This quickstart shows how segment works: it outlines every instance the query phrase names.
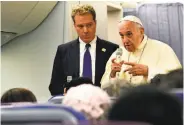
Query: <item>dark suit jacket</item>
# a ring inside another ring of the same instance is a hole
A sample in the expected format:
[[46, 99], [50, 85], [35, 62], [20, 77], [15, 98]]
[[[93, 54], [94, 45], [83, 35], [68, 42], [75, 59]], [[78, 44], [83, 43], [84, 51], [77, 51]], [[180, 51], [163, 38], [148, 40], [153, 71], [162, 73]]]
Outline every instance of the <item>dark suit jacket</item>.
[[[49, 88], [51, 95], [56, 95], [63, 94], [64, 90], [63, 84], [64, 85], [67, 81], [67, 76], [72, 76], [72, 79], [79, 77], [80, 65], [80, 59], [79, 42], [79, 38], [68, 43], [60, 45], [58, 47], [55, 58], [53, 68], [51, 82]], [[113, 43], [100, 39], [97, 36], [96, 49], [96, 55], [95, 74], [95, 84], [96, 86], [100, 86], [100, 82], [102, 77], [104, 73], [106, 64], [111, 55], [119, 46]], [[104, 48], [107, 50], [105, 52], [101, 49]]]

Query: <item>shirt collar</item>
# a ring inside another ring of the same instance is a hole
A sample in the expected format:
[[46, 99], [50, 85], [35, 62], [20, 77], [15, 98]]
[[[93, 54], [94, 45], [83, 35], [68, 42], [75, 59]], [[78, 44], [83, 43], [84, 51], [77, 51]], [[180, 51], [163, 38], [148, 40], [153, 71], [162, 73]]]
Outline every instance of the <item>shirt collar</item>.
[[[90, 47], [94, 47], [96, 45], [97, 37], [96, 35], [95, 37], [89, 44], [92, 46]], [[81, 47], [85, 49], [86, 42], [85, 44], [84, 40], [83, 42], [79, 36], [79, 42], [81, 45]]]
[[146, 35], [144, 33], [144, 37], [143, 40], [139, 46], [138, 46], [137, 50], [142, 50], [147, 42], [147, 38], [148, 39]]

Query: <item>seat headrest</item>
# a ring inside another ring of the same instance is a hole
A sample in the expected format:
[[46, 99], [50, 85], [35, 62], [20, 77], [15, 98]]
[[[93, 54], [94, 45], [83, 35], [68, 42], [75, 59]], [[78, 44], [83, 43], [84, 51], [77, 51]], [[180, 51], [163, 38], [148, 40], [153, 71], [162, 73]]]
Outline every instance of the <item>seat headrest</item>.
[[71, 125], [76, 124], [81, 120], [86, 120], [86, 118], [81, 114], [75, 111], [74, 111], [68, 107], [67, 107], [60, 105], [42, 104], [33, 104], [31, 105], [24, 105], [22, 106], [20, 105], [12, 107], [1, 107], [1, 117], [2, 123], [28, 123], [37, 122], [41, 123], [52, 122], [60, 122], [58, 123], [70, 122]]

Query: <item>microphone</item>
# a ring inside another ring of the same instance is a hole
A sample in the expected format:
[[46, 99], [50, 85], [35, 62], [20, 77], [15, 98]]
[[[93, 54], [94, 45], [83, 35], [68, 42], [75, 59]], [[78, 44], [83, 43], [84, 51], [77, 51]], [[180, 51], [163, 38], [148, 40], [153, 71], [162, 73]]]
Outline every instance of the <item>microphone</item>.
[[[121, 57], [123, 53], [123, 52], [122, 48], [118, 48], [116, 53], [116, 57], [115, 61], [116, 63], [120, 63], [122, 60], [121, 61]], [[120, 77], [119, 76], [119, 72], [116, 72], [116, 78]]]
[[116, 63], [120, 63], [121, 61], [121, 57], [123, 53], [122, 48], [118, 48], [116, 54], [116, 60], [115, 58]]

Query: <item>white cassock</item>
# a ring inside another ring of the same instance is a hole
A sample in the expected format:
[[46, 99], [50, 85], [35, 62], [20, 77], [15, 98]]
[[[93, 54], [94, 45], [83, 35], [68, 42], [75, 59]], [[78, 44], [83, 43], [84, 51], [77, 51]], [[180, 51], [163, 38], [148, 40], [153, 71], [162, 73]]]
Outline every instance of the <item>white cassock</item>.
[[106, 69], [104, 74], [101, 80], [101, 87], [104, 88], [107, 86], [108, 86], [109, 80], [119, 79], [123, 79], [128, 81], [133, 85], [138, 85], [146, 83], [148, 83], [155, 75], [160, 74], [165, 74], [172, 70], [182, 68], [182, 67], [175, 53], [171, 47], [164, 43], [157, 40], [155, 40], [148, 38], [145, 34], [143, 40], [135, 52], [129, 52], [123, 47], [121, 47], [123, 51], [123, 53], [121, 59], [127, 62], [132, 62], [140, 64], [143, 64], [148, 66], [148, 78], [144, 78], [143, 76], [133, 76], [127, 72], [124, 72], [124, 70], [131, 66], [126, 65], [122, 65], [121, 72], [120, 72], [118, 77], [114, 78], [110, 78], [111, 69], [112, 59], [115, 58], [116, 58], [116, 51], [112, 54], [108, 61], [106, 65]]

